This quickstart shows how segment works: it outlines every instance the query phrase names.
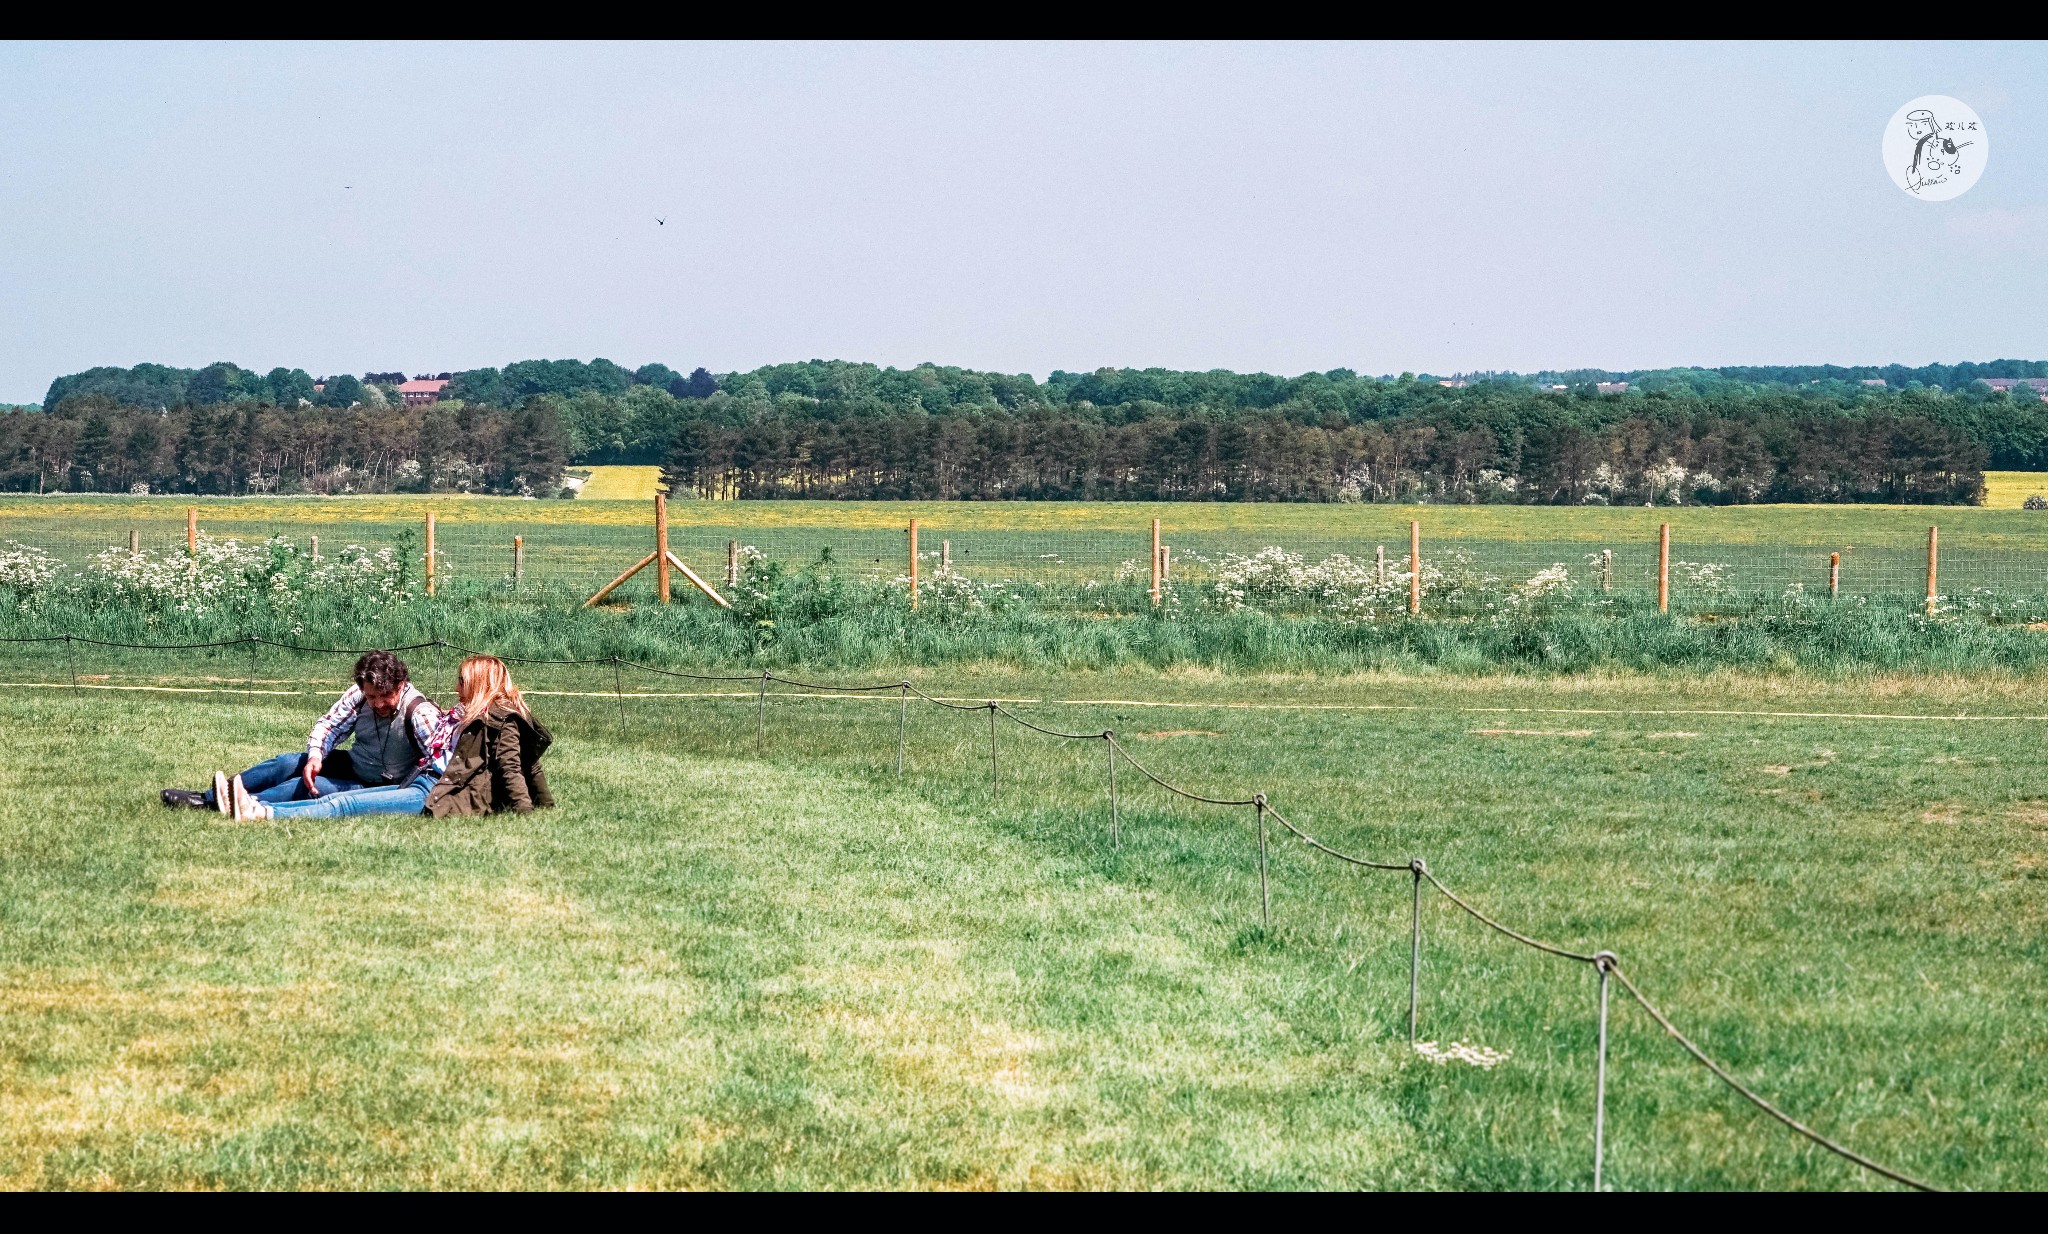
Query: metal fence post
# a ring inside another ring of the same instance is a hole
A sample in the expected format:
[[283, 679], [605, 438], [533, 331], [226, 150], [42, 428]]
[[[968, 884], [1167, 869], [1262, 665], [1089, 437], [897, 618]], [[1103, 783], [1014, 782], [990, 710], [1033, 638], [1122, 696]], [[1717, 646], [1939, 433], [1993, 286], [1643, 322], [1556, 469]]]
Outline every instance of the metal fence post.
[[615, 685], [615, 700], [618, 711], [620, 726], [620, 737], [624, 740], [627, 725], [626, 716], [623, 705], [623, 699], [621, 665], [620, 659], [616, 654], [611, 657], [614, 669]]
[[1599, 951], [1593, 959], [1598, 975], [1598, 1043], [1596, 1067], [1596, 1104], [1595, 1108], [1593, 1189], [1596, 1193], [1602, 1190], [1602, 1177], [1604, 1150], [1604, 1100], [1607, 1056], [1609, 983], [1609, 976], [1618, 959], [1611, 951]]
[[1426, 865], [1422, 858], [1414, 858], [1410, 864], [1413, 881], [1411, 948], [1411, 974], [1409, 1008], [1409, 1041], [1412, 1048], [1416, 1044], [1418, 1019], [1419, 969], [1421, 949], [1420, 914], [1421, 884]]
[[1268, 876], [1268, 854], [1266, 816], [1267, 798], [1263, 792], [1254, 795], [1254, 804], [1257, 826], [1259, 850], [1259, 871], [1262, 907], [1262, 927], [1270, 929], [1270, 898]]
[[1110, 807], [1112, 830], [1112, 846], [1114, 852], [1120, 850], [1120, 831], [1119, 808], [1116, 775], [1116, 749], [1113, 730], [1106, 730], [1103, 734], [1108, 752]]
[[898, 776], [902, 775], [904, 763], [906, 728], [907, 724], [907, 700], [910, 684], [906, 681], [901, 684], [901, 693], [899, 705], [899, 727], [895, 769]]

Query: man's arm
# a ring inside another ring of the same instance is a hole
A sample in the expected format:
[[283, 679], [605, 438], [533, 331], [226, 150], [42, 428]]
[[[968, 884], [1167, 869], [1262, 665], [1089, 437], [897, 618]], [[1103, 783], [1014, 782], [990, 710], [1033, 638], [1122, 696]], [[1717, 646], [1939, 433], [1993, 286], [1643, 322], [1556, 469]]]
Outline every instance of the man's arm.
[[312, 727], [307, 742], [307, 753], [310, 761], [323, 761], [324, 755], [352, 731], [364, 699], [362, 690], [357, 686], [352, 686], [340, 698]]
[[[460, 707], [446, 714], [422, 692], [415, 691], [420, 702], [410, 713], [413, 734], [417, 747], [421, 752], [421, 766], [439, 773], [445, 772], [453, 741], [455, 728], [459, 726]], [[409, 701], [402, 701], [401, 706], [409, 706]]]

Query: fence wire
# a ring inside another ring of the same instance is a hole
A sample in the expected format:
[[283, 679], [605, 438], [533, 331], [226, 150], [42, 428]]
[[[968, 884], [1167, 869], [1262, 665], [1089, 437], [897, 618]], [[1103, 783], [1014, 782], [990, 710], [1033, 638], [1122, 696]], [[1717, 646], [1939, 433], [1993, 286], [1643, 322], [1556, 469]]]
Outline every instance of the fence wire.
[[[506, 663], [553, 666], [611, 667], [613, 694], [620, 706], [620, 732], [627, 730], [620, 669], [714, 683], [758, 682], [757, 740], [765, 738], [765, 704], [770, 686], [777, 683], [825, 694], [900, 699], [906, 708], [911, 695], [941, 709], [989, 714], [991, 796], [1000, 791], [996, 773], [996, 720], [1004, 717], [1026, 731], [1065, 741], [1103, 741], [1109, 750], [1112, 826], [1116, 827], [1116, 763], [1119, 758], [1164, 791], [1195, 803], [1228, 808], [1254, 808], [1257, 818], [1262, 902], [1267, 913], [1265, 822], [1268, 815], [1312, 851], [1357, 868], [1410, 872], [1416, 888], [1410, 986], [1410, 1039], [1414, 1040], [1421, 951], [1420, 891], [1424, 882], [1489, 931], [1539, 953], [1594, 967], [1601, 980], [1594, 1186], [1599, 1189], [1602, 1170], [1606, 1043], [1606, 979], [1611, 976], [1686, 1055], [1773, 1120], [1826, 1151], [1886, 1179], [1917, 1190], [1934, 1191], [1940, 1188], [1842, 1145], [1790, 1115], [1737, 1078], [1682, 1031], [1627, 975], [1613, 951], [1581, 952], [1536, 938], [1497, 920], [1451, 888], [1420, 857], [1401, 862], [1375, 860], [1340, 851], [1315, 839], [1274, 810], [1263, 791], [1248, 797], [1223, 797], [1197, 792], [1166, 779], [1133, 757], [1112, 731], [1070, 733], [1038, 725], [994, 700], [972, 705], [933, 695], [906, 680], [840, 686], [777, 676], [771, 671], [743, 675], [690, 673], [613, 657], [598, 659], [560, 660], [501, 655]], [[189, 651], [261, 646], [314, 655], [359, 656], [369, 650], [412, 651], [435, 649], [467, 655], [490, 654], [444, 640], [378, 649], [344, 649], [301, 645], [254, 637], [198, 643], [172, 644], [125, 643], [71, 635], [0, 638], [0, 645], [63, 645], [71, 690], [79, 690], [73, 653], [78, 646], [154, 651]], [[902, 771], [903, 726], [899, 723], [895, 770]]]

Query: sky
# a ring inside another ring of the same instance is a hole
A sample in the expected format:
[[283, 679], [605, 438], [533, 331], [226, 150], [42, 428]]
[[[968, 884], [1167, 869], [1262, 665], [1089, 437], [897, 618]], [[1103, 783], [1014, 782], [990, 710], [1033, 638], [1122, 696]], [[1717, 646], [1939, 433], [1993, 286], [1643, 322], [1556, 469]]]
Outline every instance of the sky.
[[[1016, 373], [1111, 366], [1383, 373], [1787, 363], [1909, 363], [2048, 356], [2048, 57], [2029, 44], [1516, 45], [445, 44], [386, 40], [368, 44], [0, 44], [0, 402], [36, 402], [54, 376], [105, 363], [424, 373], [565, 356], [727, 371], [808, 358], [947, 364]], [[1900, 104], [1926, 93], [1958, 97], [1982, 116], [1993, 150], [1981, 182], [1954, 202], [1919, 202], [1895, 187], [1878, 157], [1884, 128]]]

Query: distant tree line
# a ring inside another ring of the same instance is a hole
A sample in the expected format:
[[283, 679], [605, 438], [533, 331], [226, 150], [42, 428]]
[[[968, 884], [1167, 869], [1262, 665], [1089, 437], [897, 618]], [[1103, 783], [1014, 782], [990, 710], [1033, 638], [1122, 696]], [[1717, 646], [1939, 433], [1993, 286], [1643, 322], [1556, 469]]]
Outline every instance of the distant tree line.
[[570, 442], [553, 407], [543, 401], [517, 410], [441, 405], [411, 411], [395, 406], [334, 408], [224, 402], [162, 411], [120, 406], [101, 395], [67, 397], [50, 413], [0, 413], [0, 491], [159, 492], [233, 495], [306, 492], [462, 491], [556, 496]]
[[[451, 374], [441, 403], [408, 411], [379, 382], [336, 376], [310, 398], [303, 369], [257, 374], [225, 362], [194, 371], [152, 366], [91, 370], [53, 382], [47, 414], [0, 414], [0, 487], [232, 492], [433, 487], [551, 492], [563, 463], [662, 463], [674, 489], [716, 497], [1145, 499], [1583, 502], [1968, 501], [1978, 498], [1983, 467], [2048, 468], [2048, 403], [1988, 390], [1976, 377], [2048, 375], [2048, 361], [1874, 369], [1888, 386], [1864, 386], [1863, 370], [1825, 367], [1496, 375], [1449, 387], [1428, 376], [1370, 377], [1342, 369], [1299, 376], [1119, 369], [1034, 377], [929, 365], [904, 370], [818, 360], [721, 375], [651, 364], [632, 369], [604, 360], [532, 360]], [[1594, 379], [1628, 378], [1627, 394], [1598, 394]]]

